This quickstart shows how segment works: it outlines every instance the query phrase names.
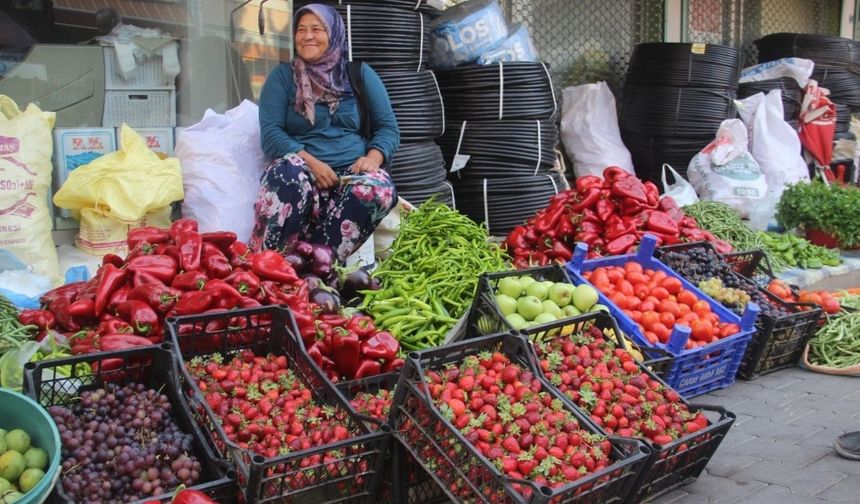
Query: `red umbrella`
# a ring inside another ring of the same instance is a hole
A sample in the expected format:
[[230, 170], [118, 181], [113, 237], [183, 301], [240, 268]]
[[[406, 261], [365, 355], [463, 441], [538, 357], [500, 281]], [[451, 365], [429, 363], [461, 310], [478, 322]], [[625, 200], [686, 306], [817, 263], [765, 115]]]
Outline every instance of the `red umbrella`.
[[800, 128], [799, 137], [804, 148], [814, 159], [818, 169], [828, 173], [832, 157], [836, 118], [835, 106], [828, 97], [830, 91], [819, 86], [815, 80], [810, 79], [805, 89], [800, 114]]

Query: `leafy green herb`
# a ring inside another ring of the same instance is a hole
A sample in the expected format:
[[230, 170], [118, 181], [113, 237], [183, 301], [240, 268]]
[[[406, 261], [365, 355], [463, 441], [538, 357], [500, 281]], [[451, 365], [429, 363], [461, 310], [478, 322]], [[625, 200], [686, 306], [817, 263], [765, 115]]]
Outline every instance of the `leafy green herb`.
[[806, 229], [818, 229], [836, 238], [841, 248], [852, 248], [860, 243], [860, 192], [857, 188], [835, 184], [827, 185], [818, 180], [808, 183], [800, 183], [788, 186], [777, 206], [777, 221], [786, 228], [802, 227]]

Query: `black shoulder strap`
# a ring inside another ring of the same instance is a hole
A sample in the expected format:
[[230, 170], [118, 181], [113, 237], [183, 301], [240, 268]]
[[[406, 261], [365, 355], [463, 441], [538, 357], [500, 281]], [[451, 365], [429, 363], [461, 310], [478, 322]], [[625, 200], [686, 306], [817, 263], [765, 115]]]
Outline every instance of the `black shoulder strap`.
[[360, 120], [360, 133], [366, 140], [371, 138], [369, 115], [366, 92], [362, 75], [362, 70], [363, 62], [353, 61], [348, 63], [348, 72], [350, 81], [359, 110]]

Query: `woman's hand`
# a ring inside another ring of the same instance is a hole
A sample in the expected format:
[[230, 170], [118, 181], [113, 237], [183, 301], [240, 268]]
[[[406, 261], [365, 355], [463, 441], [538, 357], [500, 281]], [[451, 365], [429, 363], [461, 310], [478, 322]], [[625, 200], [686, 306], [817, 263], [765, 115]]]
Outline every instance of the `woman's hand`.
[[305, 161], [315, 180], [317, 187], [321, 189], [329, 189], [338, 185], [340, 181], [339, 178], [332, 168], [327, 164], [317, 159], [304, 151], [300, 151], [299, 156]]
[[357, 159], [353, 165], [351, 171], [356, 174], [365, 173], [374, 173], [380, 169], [380, 165], [368, 156], [364, 156]]

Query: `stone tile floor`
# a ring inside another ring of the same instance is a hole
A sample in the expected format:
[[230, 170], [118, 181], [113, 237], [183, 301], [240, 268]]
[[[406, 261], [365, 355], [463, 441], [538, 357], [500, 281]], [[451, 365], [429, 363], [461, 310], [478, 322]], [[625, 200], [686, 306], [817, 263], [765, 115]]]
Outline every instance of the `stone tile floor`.
[[860, 379], [825, 375], [794, 368], [775, 372], [750, 381], [740, 380], [731, 387], [695, 398], [690, 402], [722, 406], [737, 415], [736, 422], [701, 476], [695, 482], [650, 501], [656, 504], [787, 504], [860, 503], [860, 461], [849, 461], [836, 456], [832, 448], [834, 439], [843, 432], [860, 429]]

